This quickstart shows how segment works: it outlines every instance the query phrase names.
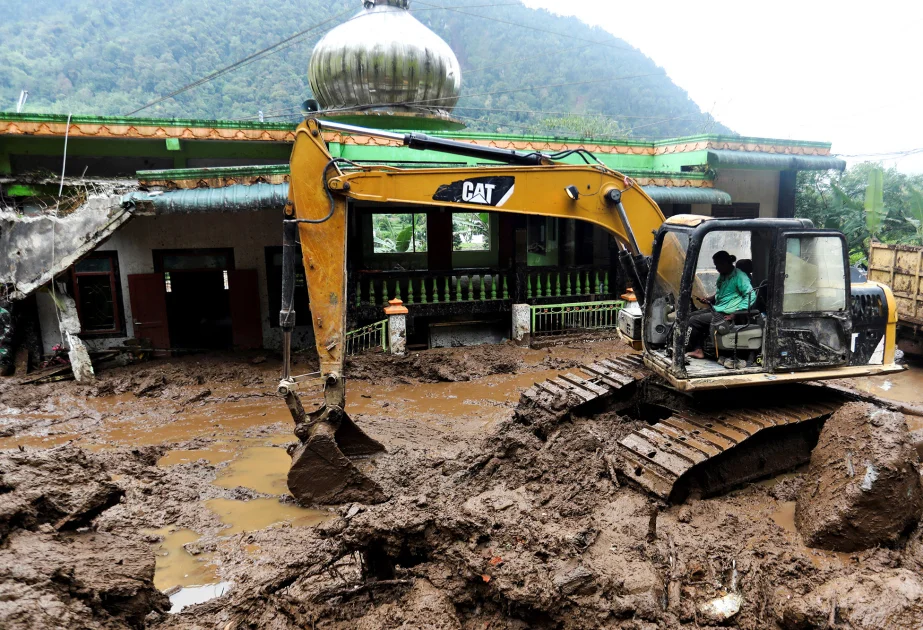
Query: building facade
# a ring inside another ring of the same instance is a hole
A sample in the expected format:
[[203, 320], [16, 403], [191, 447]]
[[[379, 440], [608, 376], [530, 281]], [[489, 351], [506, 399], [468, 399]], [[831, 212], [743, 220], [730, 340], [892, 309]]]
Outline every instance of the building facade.
[[[92, 350], [118, 345], [133, 337], [148, 338], [157, 349], [279, 348], [278, 318], [281, 280], [281, 208], [286, 197], [294, 124], [0, 114], [0, 215], [8, 229], [0, 239], [8, 254], [0, 280], [14, 297], [35, 300], [45, 353], [60, 341], [55, 303], [56, 291], [64, 291], [75, 299], [85, 341]], [[400, 296], [410, 310], [409, 342], [419, 347], [451, 343], [466, 326], [478, 326], [483, 340], [508, 337], [512, 303], [552, 304], [608, 299], [622, 288], [611, 237], [598, 228], [566, 220], [353, 204], [349, 209], [349, 326], [356, 327], [379, 319], [386, 299]], [[692, 213], [731, 217], [786, 217], [794, 215], [795, 179], [798, 170], [844, 168], [826, 143], [708, 135], [647, 142], [629, 140], [612, 142], [445, 131], [432, 134], [482, 145], [529, 151], [554, 152], [581, 147], [590, 151], [606, 165], [638, 181], [667, 215]], [[331, 154], [357, 162], [413, 168], [479, 165], [479, 161], [430, 151], [413, 151], [391, 140], [330, 132], [326, 138]], [[295, 299], [300, 321], [310, 322], [304, 277], [300, 275]], [[37, 220], [47, 220], [50, 228], [28, 239], [10, 240]], [[296, 330], [296, 345], [309, 346], [313, 342], [309, 326]], [[72, 240], [80, 232], [79, 248]]]

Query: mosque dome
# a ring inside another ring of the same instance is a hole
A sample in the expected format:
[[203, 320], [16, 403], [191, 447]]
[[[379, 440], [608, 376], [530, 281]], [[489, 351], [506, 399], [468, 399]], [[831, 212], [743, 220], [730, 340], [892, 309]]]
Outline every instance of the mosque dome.
[[429, 129], [456, 129], [465, 126], [450, 115], [458, 99], [461, 85], [461, 73], [458, 59], [447, 43], [416, 19], [409, 11], [409, 0], [363, 0], [362, 11], [326, 34], [314, 47], [308, 70], [310, 85], [324, 117], [375, 127]]

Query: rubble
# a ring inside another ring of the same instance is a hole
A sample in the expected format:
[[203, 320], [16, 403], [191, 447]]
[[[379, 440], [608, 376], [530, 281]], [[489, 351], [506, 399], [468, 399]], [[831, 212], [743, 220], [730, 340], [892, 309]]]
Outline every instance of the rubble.
[[66, 295], [58, 295], [56, 307], [58, 308], [59, 327], [68, 348], [68, 357], [75, 380], [80, 383], [92, 382], [95, 378], [95, 374], [88, 350], [82, 339], [78, 336], [81, 331], [81, 326], [74, 298]]
[[856, 575], [841, 576], [827, 582], [803, 596], [794, 598], [780, 605], [779, 623], [793, 630], [808, 630], [844, 627], [856, 630], [880, 630], [886, 628], [919, 628], [923, 623], [923, 579], [918, 574], [906, 569], [890, 569], [879, 572], [862, 572]]
[[[56, 474], [102, 509], [95, 518], [68, 517], [59, 533], [49, 529], [61, 519], [22, 517], [29, 530], [13, 528], [10, 537], [33, 536], [35, 550], [52, 543], [72, 545], [78, 559], [90, 555], [90, 535], [128, 558], [126, 576], [104, 548], [96, 554], [113, 568], [112, 580], [99, 584], [81, 564], [62, 590], [33, 582], [24, 585], [58, 602], [65, 591], [90, 592], [89, 598], [71, 597], [62, 613], [73, 627], [129, 627], [139, 607], [155, 611], [145, 618], [148, 630], [298, 629], [314, 627], [327, 630], [422, 628], [511, 630], [680, 629], [722, 625], [750, 630], [780, 627], [912, 627], [923, 619], [909, 573], [923, 570], [923, 532], [846, 556], [804, 547], [791, 521], [792, 501], [814, 478], [804, 469], [705, 500], [693, 496], [683, 505], [668, 505], [645, 494], [619, 472], [618, 440], [644, 424], [635, 408], [601, 408], [585, 414], [515, 407], [517, 394], [551, 367], [544, 352], [506, 347], [480, 351], [462, 348], [406, 356], [422, 368], [386, 383], [354, 382], [349, 410], [364, 430], [387, 446], [388, 454], [361, 464], [390, 498], [385, 504], [343, 504], [315, 527], [288, 521], [250, 529], [232, 525], [207, 506], [216, 498], [237, 503], [260, 500], [260, 509], [293, 508], [281, 471], [278, 497], [247, 487], [246, 477], [231, 488], [216, 484], [249, 448], [280, 452], [280, 445], [295, 440], [282, 402], [250, 398], [271, 387], [279, 365], [275, 357], [252, 365], [253, 355], [222, 358], [193, 356], [107, 370], [92, 387], [67, 382], [17, 389], [0, 383], [0, 400], [27, 406], [36, 417], [66, 408], [67, 434], [80, 432], [97, 453], [66, 447], [61, 468], [44, 459], [45, 451], [5, 452], [0, 462], [40, 459], [22, 467], [10, 496], [30, 497], [64, 515], [81, 513], [78, 498], [59, 495]], [[169, 615], [162, 600], [144, 599], [141, 555], [161, 542], [164, 529], [193, 531], [188, 560], [217, 566], [206, 582], [235, 585], [221, 596]], [[497, 372], [469, 383], [420, 384], [434, 376], [427, 366], [458, 367], [474, 362], [482, 375], [512, 362], [519, 362], [514, 374]], [[563, 348], [554, 361], [613, 355], [622, 345], [600, 343], [581, 350]], [[29, 439], [30, 425], [11, 424], [8, 445]], [[40, 571], [59, 570], [54, 546]], [[0, 565], [32, 566], [9, 555]], [[26, 609], [30, 594], [11, 599]], [[101, 602], [119, 602], [110, 612]]]
[[141, 628], [149, 613], [168, 610], [170, 601], [153, 586], [155, 559], [148, 545], [117, 535], [92, 531], [93, 518], [119, 502], [123, 491], [110, 482], [103, 467], [77, 448], [65, 447], [43, 451], [12, 452], [0, 455], [0, 620], [0, 627], [10, 630], [74, 627], [98, 629]]
[[810, 466], [797, 496], [796, 525], [808, 546], [844, 551], [854, 551], [882, 544], [891, 544], [918, 522], [923, 511], [923, 488], [918, 470], [918, 457], [902, 414], [876, 407], [868, 403], [847, 403], [827, 421], [820, 435], [818, 444], [812, 453]]

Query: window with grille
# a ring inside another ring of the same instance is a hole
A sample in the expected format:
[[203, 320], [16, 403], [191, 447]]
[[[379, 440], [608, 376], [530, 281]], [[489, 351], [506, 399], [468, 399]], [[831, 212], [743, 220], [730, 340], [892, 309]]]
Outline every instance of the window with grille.
[[123, 318], [121, 314], [120, 287], [117, 252], [95, 252], [75, 264], [72, 269], [72, 279], [74, 296], [83, 334], [88, 335], [120, 334], [124, 332]]

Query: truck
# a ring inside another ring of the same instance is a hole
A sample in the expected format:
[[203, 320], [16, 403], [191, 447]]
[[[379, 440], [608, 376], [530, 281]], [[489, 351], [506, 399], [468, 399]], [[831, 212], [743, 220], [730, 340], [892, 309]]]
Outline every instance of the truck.
[[897, 347], [906, 353], [923, 357], [923, 277], [923, 246], [889, 244], [872, 241], [870, 247], [868, 279], [891, 287], [897, 310]]

